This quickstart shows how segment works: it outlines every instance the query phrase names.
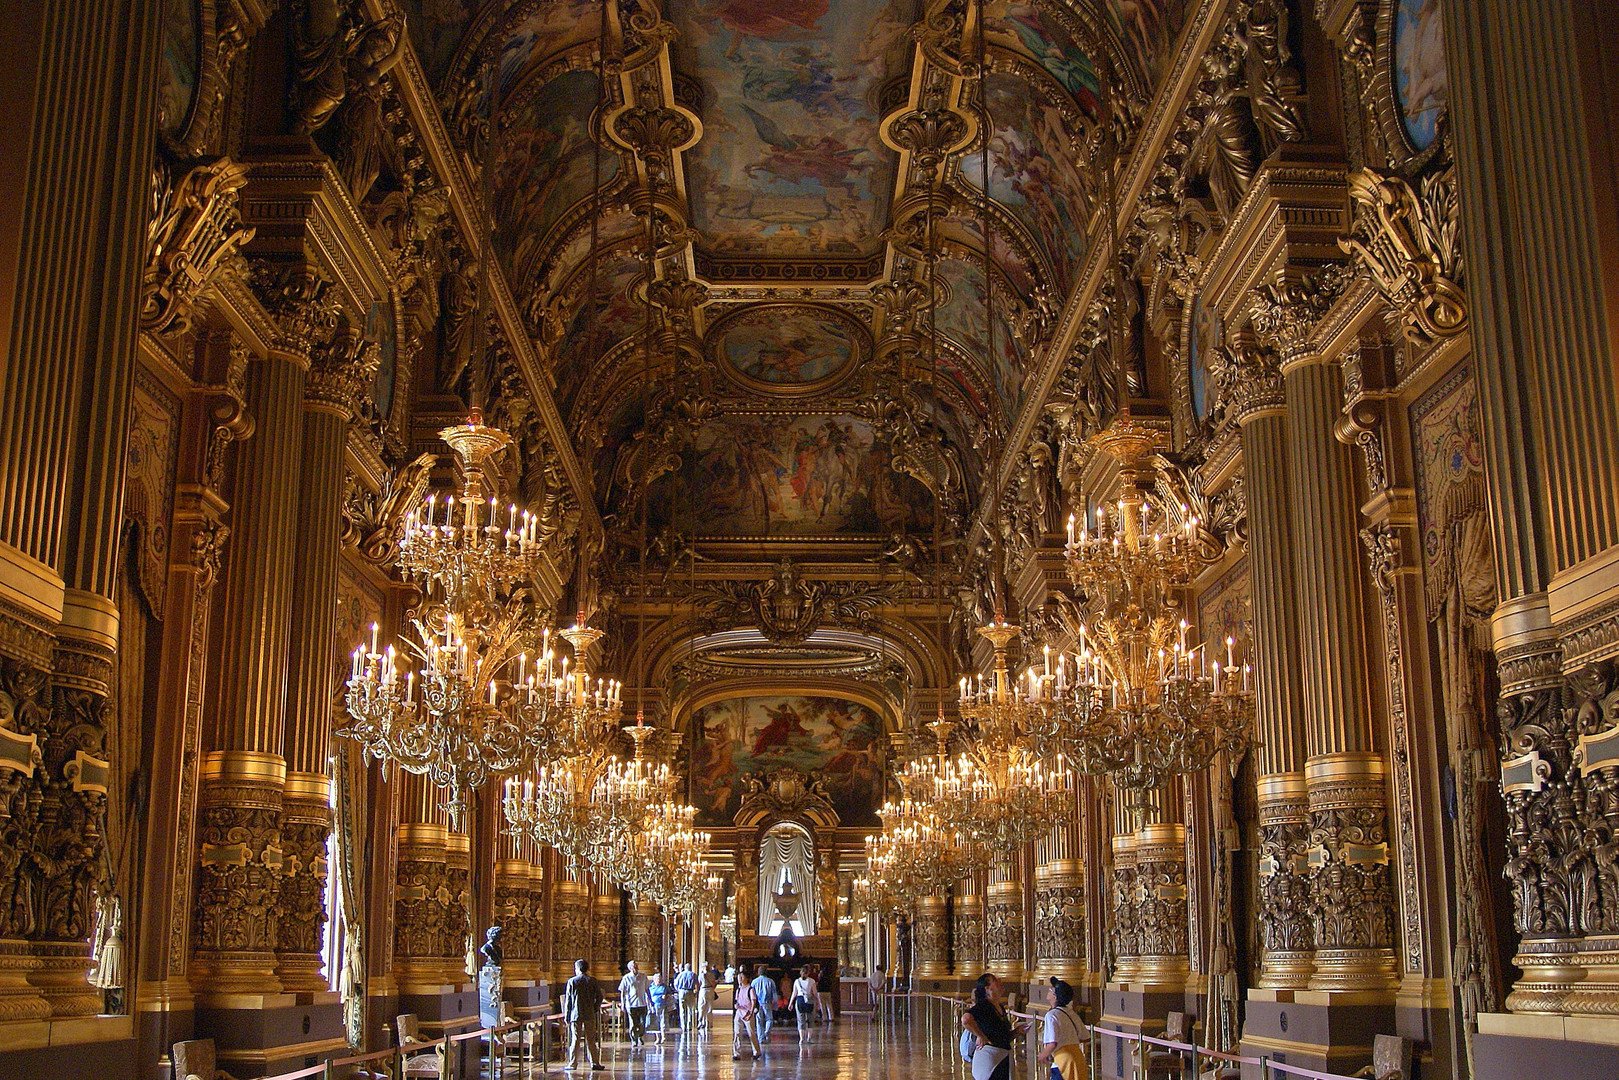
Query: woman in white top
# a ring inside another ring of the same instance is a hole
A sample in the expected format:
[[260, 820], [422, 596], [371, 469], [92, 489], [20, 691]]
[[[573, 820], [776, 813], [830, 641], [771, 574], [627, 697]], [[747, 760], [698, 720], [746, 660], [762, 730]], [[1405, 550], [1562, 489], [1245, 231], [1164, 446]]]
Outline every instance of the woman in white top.
[[1050, 1080], [1079, 1080], [1084, 1073], [1084, 1054], [1083, 1047], [1087, 1037], [1085, 1026], [1072, 1004], [1074, 994], [1071, 984], [1052, 976], [1048, 991], [1048, 999], [1052, 1007], [1044, 1019], [1042, 1047], [1037, 1056], [1037, 1064], [1050, 1063]]
[[739, 969], [735, 984], [733, 1004], [733, 1060], [739, 1060], [744, 1044], [750, 1045], [755, 1060], [761, 1057], [761, 1047], [755, 1030], [757, 1011], [761, 1006], [752, 984], [753, 972], [751, 963], [744, 962]]
[[819, 994], [815, 980], [806, 973], [800, 973], [794, 978], [790, 1000], [790, 1005], [794, 1011], [800, 1043], [805, 1042], [809, 1035], [809, 1026], [817, 1008]]

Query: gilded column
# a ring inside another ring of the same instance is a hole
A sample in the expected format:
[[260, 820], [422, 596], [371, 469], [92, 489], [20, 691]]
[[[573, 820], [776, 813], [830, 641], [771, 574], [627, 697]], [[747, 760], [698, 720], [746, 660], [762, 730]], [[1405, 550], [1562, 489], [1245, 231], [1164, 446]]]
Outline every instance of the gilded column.
[[495, 925], [502, 927], [503, 967], [503, 984], [509, 992], [521, 983], [531, 983], [538, 975], [538, 938], [534, 932], [532, 917], [533, 889], [532, 866], [525, 852], [526, 842], [504, 832], [498, 840], [498, 857], [495, 864], [493, 917]]
[[1175, 820], [1181, 800], [1179, 783], [1147, 792], [1142, 814], [1143, 823], [1135, 830], [1132, 854], [1137, 947], [1134, 982], [1158, 992], [1184, 990], [1190, 970], [1187, 873], [1186, 858], [1187, 826]]
[[957, 882], [952, 924], [954, 965], [955, 973], [963, 979], [974, 979], [982, 972], [985, 962], [984, 936], [985, 930], [985, 915], [983, 887], [978, 874]]
[[432, 819], [437, 814], [431, 786], [424, 777], [406, 774], [402, 778], [400, 821], [396, 830], [397, 854], [394, 902], [393, 971], [401, 997], [437, 995], [444, 989], [444, 956], [454, 925], [452, 905], [456, 899], [449, 876], [448, 829]]
[[1041, 978], [1056, 977], [1066, 980], [1077, 988], [1083, 984], [1086, 974], [1085, 923], [1085, 885], [1081, 846], [1082, 838], [1076, 806], [1068, 819], [1054, 827], [1038, 846], [1039, 859], [1035, 869], [1035, 915], [1034, 936], [1038, 974]]
[[331, 827], [329, 746], [340, 644], [335, 642], [341, 514], [345, 469], [344, 446], [348, 422], [376, 374], [377, 352], [351, 323], [327, 341], [314, 345], [304, 400], [297, 513], [296, 570], [292, 585], [287, 722], [283, 739], [288, 771], [281, 826], [286, 863], [278, 914], [278, 977], [288, 991], [325, 991], [329, 987], [319, 959], [326, 921], [326, 846]]
[[1310, 990], [1365, 990], [1391, 988], [1396, 978], [1393, 933], [1393, 893], [1388, 856], [1384, 762], [1375, 747], [1368, 691], [1360, 566], [1359, 516], [1354, 502], [1353, 453], [1332, 434], [1342, 403], [1340, 369], [1300, 355], [1284, 356], [1289, 461], [1296, 546], [1302, 567], [1296, 581], [1306, 726], [1306, 792], [1310, 814], [1309, 859], [1315, 953]]
[[468, 835], [449, 831], [445, 841], [445, 886], [450, 898], [449, 909], [440, 950], [444, 986], [459, 989], [475, 984], [475, 977], [469, 970], [469, 952], [476, 943], [471, 940], [471, 841]]
[[1308, 845], [1309, 823], [1303, 768], [1305, 753], [1292, 532], [1289, 516], [1289, 469], [1283, 383], [1276, 355], [1243, 335], [1230, 348], [1228, 388], [1236, 422], [1240, 425], [1247, 504], [1256, 700], [1256, 770], [1258, 774], [1260, 988], [1303, 989], [1311, 976], [1313, 944], [1305, 854]]
[[589, 960], [592, 941], [589, 917], [589, 890], [583, 879], [583, 872], [558, 861], [561, 869], [552, 892], [551, 936], [554, 980], [560, 985], [573, 976], [575, 962], [580, 959]]
[[594, 874], [590, 906], [589, 946], [590, 974], [610, 985], [616, 985], [621, 972], [619, 963], [620, 949], [620, 898], [619, 891], [603, 874]]
[[915, 907], [913, 921], [914, 975], [919, 978], [938, 978], [948, 976], [951, 970], [949, 959], [949, 940], [950, 926], [948, 898], [944, 895], [932, 895], [919, 898]]
[[642, 973], [649, 974], [658, 968], [659, 929], [661, 922], [661, 914], [657, 904], [644, 899], [633, 902], [629, 918], [628, 950], [629, 958], [636, 961]]
[[1009, 982], [1021, 982], [1025, 976], [1023, 940], [1023, 886], [1018, 873], [1018, 851], [995, 852], [990, 867], [985, 911], [984, 958], [986, 968]]

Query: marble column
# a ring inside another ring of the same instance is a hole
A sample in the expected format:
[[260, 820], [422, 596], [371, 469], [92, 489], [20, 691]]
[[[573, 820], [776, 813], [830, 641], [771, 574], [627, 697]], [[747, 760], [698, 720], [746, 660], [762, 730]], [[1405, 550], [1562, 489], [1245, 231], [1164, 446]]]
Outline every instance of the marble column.
[[1283, 356], [1295, 545], [1302, 570], [1295, 581], [1303, 668], [1303, 700], [1306, 725], [1306, 793], [1310, 816], [1309, 859], [1315, 954], [1310, 990], [1390, 990], [1398, 979], [1393, 944], [1393, 890], [1390, 871], [1383, 761], [1375, 745], [1367, 679], [1361, 558], [1352, 451], [1332, 434], [1343, 401], [1340, 369], [1307, 356]]
[[1037, 846], [1037, 861], [1035, 869], [1034, 936], [1037, 960], [1036, 972], [1040, 978], [1059, 977], [1079, 988], [1086, 978], [1085, 917], [1085, 878], [1081, 847], [1082, 837], [1076, 804], [1068, 819], [1058, 824]]
[[1257, 985], [1263, 988], [1303, 989], [1312, 972], [1313, 928], [1309, 915], [1305, 854], [1310, 826], [1303, 770], [1305, 756], [1292, 531], [1289, 515], [1289, 467], [1282, 377], [1275, 354], [1247, 337], [1234, 341], [1233, 413], [1240, 428], [1247, 500], [1254, 660], [1256, 687], [1255, 723], [1260, 855], [1259, 859], [1260, 971]]
[[950, 975], [949, 941], [950, 927], [948, 898], [944, 895], [930, 895], [918, 899], [914, 910], [913, 923], [914, 975], [918, 978], [940, 978]]

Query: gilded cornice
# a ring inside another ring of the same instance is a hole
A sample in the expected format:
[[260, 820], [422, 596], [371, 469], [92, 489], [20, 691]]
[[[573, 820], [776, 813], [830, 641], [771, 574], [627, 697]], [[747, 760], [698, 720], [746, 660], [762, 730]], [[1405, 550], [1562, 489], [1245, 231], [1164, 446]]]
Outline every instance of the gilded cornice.
[[257, 230], [249, 249], [255, 256], [276, 255], [311, 258], [326, 271], [344, 294], [350, 311], [365, 313], [375, 301], [389, 297], [392, 284], [387, 262], [371, 231], [354, 206], [328, 158], [303, 159], [280, 158], [251, 163], [251, 176], [240, 196], [241, 218]]

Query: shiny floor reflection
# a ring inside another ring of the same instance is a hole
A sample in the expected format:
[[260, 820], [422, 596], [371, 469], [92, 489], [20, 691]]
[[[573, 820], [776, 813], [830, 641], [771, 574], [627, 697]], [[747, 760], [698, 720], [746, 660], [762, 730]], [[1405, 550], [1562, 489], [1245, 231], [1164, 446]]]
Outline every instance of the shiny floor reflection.
[[919, 1008], [913, 1020], [899, 1018], [874, 1022], [864, 1015], [848, 1015], [831, 1024], [814, 1028], [811, 1039], [801, 1044], [793, 1027], [776, 1027], [758, 1061], [744, 1048], [742, 1060], [732, 1061], [731, 1015], [716, 1013], [712, 1032], [684, 1042], [676, 1036], [632, 1050], [620, 1037], [603, 1046], [605, 1072], [591, 1072], [587, 1065], [566, 1073], [555, 1063], [548, 1074], [581, 1078], [614, 1077], [654, 1080], [701, 1077], [707, 1080], [787, 1080], [901, 1080], [963, 1080], [971, 1071], [956, 1055], [953, 1034], [954, 1017]]

